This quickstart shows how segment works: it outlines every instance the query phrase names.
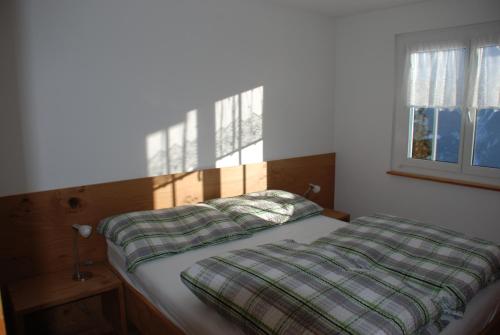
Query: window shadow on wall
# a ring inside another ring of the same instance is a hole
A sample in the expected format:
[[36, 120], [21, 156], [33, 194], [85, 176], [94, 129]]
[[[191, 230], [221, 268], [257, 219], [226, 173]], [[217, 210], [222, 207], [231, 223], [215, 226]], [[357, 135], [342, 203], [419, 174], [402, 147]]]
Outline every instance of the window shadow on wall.
[[[262, 132], [263, 102], [264, 87], [260, 86], [226, 98], [214, 103], [214, 125], [203, 124], [202, 126], [210, 129], [209, 137], [214, 139], [215, 152], [214, 169], [199, 171], [199, 153], [209, 147], [210, 143], [202, 142], [199, 138], [200, 129], [199, 110], [195, 109], [185, 113], [180, 122], [148, 134], [145, 139], [148, 175], [153, 176], [151, 188], [154, 208], [164, 208], [199, 202], [213, 198], [230, 196], [248, 192], [251, 187], [247, 184], [247, 176], [249, 167], [243, 164], [263, 162], [263, 139]], [[208, 129], [202, 129], [206, 136]]]
[[215, 103], [215, 131], [216, 141], [215, 145], [216, 149], [216, 167], [236, 166], [243, 164], [254, 163], [263, 161], [263, 110], [264, 88], [265, 87], [261, 86], [223, 99]]

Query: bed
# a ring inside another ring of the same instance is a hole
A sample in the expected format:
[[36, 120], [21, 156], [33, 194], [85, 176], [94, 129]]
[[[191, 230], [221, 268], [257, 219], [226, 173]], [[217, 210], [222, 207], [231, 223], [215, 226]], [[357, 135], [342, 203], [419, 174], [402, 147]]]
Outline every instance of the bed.
[[[197, 261], [235, 249], [247, 248], [287, 239], [292, 239], [302, 243], [309, 243], [334, 231], [346, 225], [346, 223], [322, 215], [318, 215], [285, 225], [256, 233], [249, 238], [210, 246], [146, 263], [138, 267], [134, 273], [127, 272], [123, 251], [108, 240], [108, 261], [126, 283], [129, 305], [136, 304], [146, 305], [149, 312], [145, 314], [132, 307], [129, 315], [134, 323], [140, 327], [146, 323], [150, 325], [140, 330], [146, 333], [155, 333], [161, 328], [168, 328], [172, 333], [197, 334], [243, 334], [239, 327], [223, 318], [213, 309], [200, 301], [180, 280], [180, 272]], [[497, 317], [500, 306], [500, 285], [498, 281], [479, 292], [467, 305], [466, 311], [463, 319], [454, 321], [440, 333], [444, 335], [459, 334], [478, 334], [485, 331]]]
[[[5, 227], [0, 235], [3, 247], [1, 260], [2, 268], [10, 269], [0, 273], [0, 282], [4, 284], [32, 276], [61, 271], [71, 272], [74, 260], [68, 254], [73, 242], [71, 226], [74, 222], [96, 226], [100, 219], [126, 212], [178, 207], [187, 204], [193, 204], [217, 198], [225, 198], [265, 189], [280, 189], [302, 195], [310, 183], [321, 185], [321, 193], [310, 193], [310, 199], [325, 208], [335, 208], [335, 153], [285, 159], [232, 167], [106, 183], [11, 196], [0, 199], [0, 216]], [[221, 252], [248, 247], [290, 238], [306, 243], [341, 227], [343, 223], [324, 217], [319, 216], [269, 230], [255, 233], [253, 237], [188, 252], [175, 256], [146, 263], [138, 267], [134, 275], [123, 269], [123, 255], [98, 234], [81, 245], [81, 258], [102, 262], [107, 260], [123, 280], [128, 320], [143, 334], [185, 334], [201, 332], [199, 323], [215, 320], [215, 330], [225, 326], [224, 332], [238, 331], [205, 305], [201, 304], [179, 279], [180, 272], [199, 260]], [[495, 284], [479, 292], [467, 306], [465, 318], [448, 326], [443, 333], [449, 334], [476, 333], [499, 322], [498, 312], [499, 286]], [[161, 284], [167, 283], [173, 277], [173, 291], [164, 289]], [[206, 333], [214, 330], [207, 326]], [[15, 243], [21, 239], [27, 243]], [[180, 296], [181, 302], [174, 299]]]

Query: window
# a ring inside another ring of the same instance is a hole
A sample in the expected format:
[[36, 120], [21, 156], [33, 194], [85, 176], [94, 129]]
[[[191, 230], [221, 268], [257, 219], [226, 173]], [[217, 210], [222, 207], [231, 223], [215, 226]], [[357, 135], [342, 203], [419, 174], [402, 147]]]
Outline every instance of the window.
[[500, 21], [483, 24], [440, 30], [398, 35], [396, 39], [397, 63], [397, 82], [393, 142], [392, 165], [393, 170], [500, 185]]

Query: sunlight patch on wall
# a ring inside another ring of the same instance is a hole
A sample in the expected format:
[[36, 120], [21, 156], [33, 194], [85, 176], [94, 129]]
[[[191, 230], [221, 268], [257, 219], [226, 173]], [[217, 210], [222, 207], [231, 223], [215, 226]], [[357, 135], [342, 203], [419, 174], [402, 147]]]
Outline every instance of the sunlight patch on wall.
[[263, 161], [263, 140], [262, 127], [263, 105], [263, 86], [226, 98], [215, 103], [216, 143], [216, 167], [221, 167], [234, 166], [242, 164], [254, 163]]
[[240, 134], [240, 113], [239, 94], [216, 102], [215, 107], [216, 137], [216, 155], [217, 159], [216, 163], [216, 167], [238, 165], [239, 161], [238, 145]]
[[241, 164], [254, 163], [263, 161], [263, 134], [262, 127], [263, 105], [263, 87], [260, 87], [241, 94], [241, 133]]
[[161, 130], [148, 135], [146, 138], [146, 148], [148, 167], [148, 176], [154, 176], [182, 172], [187, 172], [195, 170], [198, 165], [198, 137], [197, 110], [193, 110], [187, 113], [184, 121], [169, 127], [165, 130]]
[[197, 111], [194, 110], [187, 113], [185, 122], [169, 127], [168, 132], [168, 168], [168, 173], [187, 172], [192, 171], [197, 167], [198, 163], [197, 140]]
[[166, 141], [166, 131], [162, 130], [154, 133], [150, 134], [146, 137], [146, 147], [148, 167], [148, 176], [155, 176], [162, 175], [167, 173]]

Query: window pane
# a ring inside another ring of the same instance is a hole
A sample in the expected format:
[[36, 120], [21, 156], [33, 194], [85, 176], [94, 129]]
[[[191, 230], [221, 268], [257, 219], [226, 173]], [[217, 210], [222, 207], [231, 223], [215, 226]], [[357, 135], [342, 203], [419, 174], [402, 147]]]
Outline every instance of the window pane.
[[488, 167], [493, 168], [500, 168], [500, 109], [489, 108], [485, 109], [482, 109], [477, 112], [476, 119], [476, 124], [474, 144], [473, 163], [474, 166]]
[[410, 158], [444, 162], [457, 164], [459, 159], [461, 128], [461, 109], [455, 106], [462, 105], [464, 97], [465, 73], [464, 69], [468, 49], [462, 48], [438, 48], [434, 50], [412, 52], [410, 59], [410, 69], [408, 79], [407, 104], [413, 112], [412, 122], [413, 132], [411, 136], [411, 149], [409, 153]]
[[413, 114], [413, 121], [412, 148], [411, 157], [415, 159], [420, 159], [438, 161], [452, 163], [458, 163], [460, 142], [461, 122], [461, 109], [449, 109], [427, 108], [422, 107], [420, 108], [415, 108]]
[[458, 163], [460, 142], [461, 122], [461, 109], [443, 109], [439, 110], [438, 119], [438, 125], [437, 130], [438, 134], [437, 138], [436, 155], [436, 160], [441, 162]]
[[413, 127], [412, 150], [412, 158], [416, 159], [420, 159], [431, 160], [432, 158], [433, 141], [434, 137], [433, 131], [434, 127], [434, 108], [415, 108], [413, 114]]

